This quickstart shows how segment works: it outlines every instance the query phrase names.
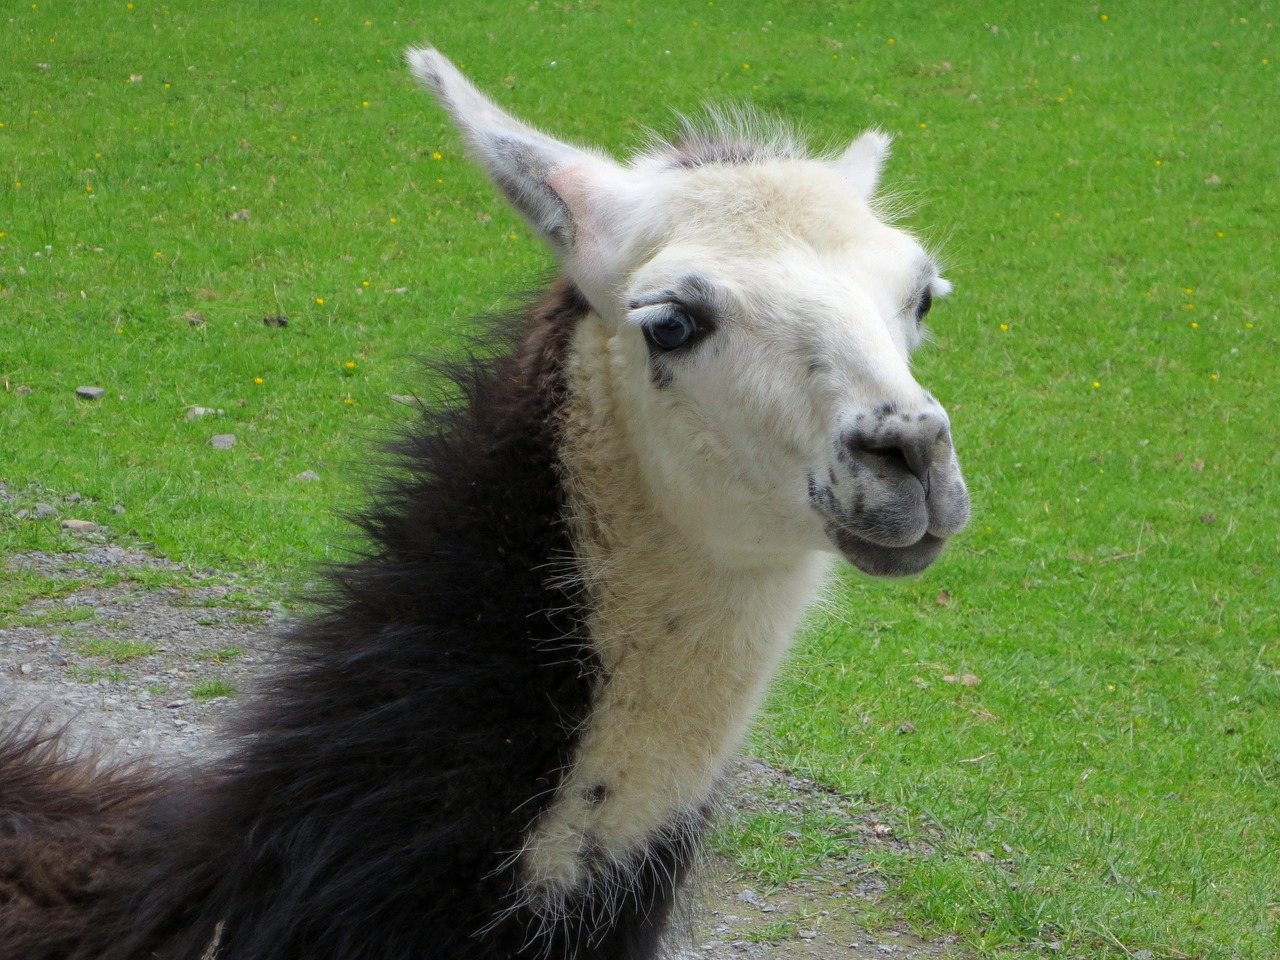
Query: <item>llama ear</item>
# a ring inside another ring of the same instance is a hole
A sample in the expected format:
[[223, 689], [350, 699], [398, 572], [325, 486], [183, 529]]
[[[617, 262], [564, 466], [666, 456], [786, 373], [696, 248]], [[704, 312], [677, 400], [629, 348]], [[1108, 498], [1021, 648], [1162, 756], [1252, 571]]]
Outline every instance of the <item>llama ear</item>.
[[869, 200], [873, 197], [879, 182], [883, 165], [890, 151], [891, 137], [877, 130], [869, 130], [854, 140], [835, 164], [837, 170], [865, 200]]
[[[623, 174], [616, 164], [604, 156], [559, 142], [526, 125], [506, 113], [472, 85], [447, 58], [432, 48], [410, 49], [406, 58], [417, 79], [431, 89], [467, 142], [471, 152], [516, 209], [563, 259], [569, 254], [582, 221], [600, 219], [599, 203], [607, 200], [608, 184]], [[596, 183], [604, 190], [590, 189]]]

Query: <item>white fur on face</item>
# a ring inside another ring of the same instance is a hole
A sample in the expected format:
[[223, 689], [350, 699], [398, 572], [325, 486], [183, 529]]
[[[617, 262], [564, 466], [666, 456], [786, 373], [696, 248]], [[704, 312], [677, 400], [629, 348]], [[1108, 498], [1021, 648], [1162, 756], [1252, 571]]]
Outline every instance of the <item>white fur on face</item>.
[[[657, 250], [647, 261], [617, 272], [630, 276], [624, 302], [646, 304], [640, 311], [618, 307], [618, 332], [612, 345], [618, 368], [630, 372], [620, 383], [630, 430], [636, 435], [649, 492], [674, 522], [734, 557], [787, 549], [844, 549], [827, 530], [828, 517], [814, 506], [810, 481], [850, 472], [839, 460], [842, 442], [860, 423], [927, 414], [944, 430], [946, 415], [914, 380], [907, 361], [922, 335], [915, 313], [923, 295], [942, 296], [949, 288], [919, 244], [907, 234], [882, 222], [836, 171], [818, 161], [788, 160], [667, 172], [679, 185], [647, 192], [657, 209], [636, 218], [651, 234], [622, 248]], [[685, 304], [706, 300], [715, 329], [687, 351], [654, 357], [639, 329], [663, 298]], [[916, 534], [893, 546], [910, 546], [929, 529], [927, 518]], [[960, 477], [956, 467], [945, 469], [948, 479]], [[838, 488], [856, 499], [847, 481]], [[951, 499], [966, 499], [961, 486]]]

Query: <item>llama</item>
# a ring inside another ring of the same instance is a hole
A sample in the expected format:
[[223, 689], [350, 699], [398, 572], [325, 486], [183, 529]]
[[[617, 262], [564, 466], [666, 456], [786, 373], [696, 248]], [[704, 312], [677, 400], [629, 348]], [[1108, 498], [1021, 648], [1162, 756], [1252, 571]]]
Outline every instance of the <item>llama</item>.
[[437, 96], [484, 170], [557, 256], [562, 272], [492, 359], [473, 360], [456, 374], [464, 399], [407, 430], [394, 469], [362, 521], [368, 547], [334, 572], [325, 604], [286, 640], [288, 665], [237, 722], [228, 758], [193, 769], [111, 764], [70, 756], [55, 732], [21, 725], [0, 742], [0, 957], [4, 960], [408, 960], [640, 960], [660, 956], [673, 908], [751, 714], [834, 555], [875, 576], [909, 575], [928, 567], [969, 516], [946, 411], [915, 382], [907, 364], [933, 300], [950, 289], [919, 242], [878, 215], [873, 200], [889, 141], [866, 132], [837, 157], [810, 157], [797, 138], [742, 113], [712, 113], [624, 164], [550, 138], [503, 113], [434, 49], [411, 51], [411, 70]]

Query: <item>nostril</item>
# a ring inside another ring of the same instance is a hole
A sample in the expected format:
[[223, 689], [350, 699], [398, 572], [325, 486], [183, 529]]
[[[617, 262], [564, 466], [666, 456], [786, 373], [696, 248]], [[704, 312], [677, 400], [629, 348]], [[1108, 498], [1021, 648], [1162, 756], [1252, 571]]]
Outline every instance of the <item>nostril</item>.
[[859, 461], [877, 460], [880, 465], [911, 474], [921, 481], [927, 492], [929, 488], [929, 476], [938, 449], [949, 442], [949, 431], [946, 425], [939, 426], [936, 419], [923, 417], [914, 423], [868, 436], [859, 432], [848, 434], [843, 438], [845, 448]]
[[909, 438], [903, 438], [899, 445], [904, 459], [910, 472], [922, 481], [926, 480], [933, 461], [933, 440], [927, 440], [922, 436], [914, 436]]

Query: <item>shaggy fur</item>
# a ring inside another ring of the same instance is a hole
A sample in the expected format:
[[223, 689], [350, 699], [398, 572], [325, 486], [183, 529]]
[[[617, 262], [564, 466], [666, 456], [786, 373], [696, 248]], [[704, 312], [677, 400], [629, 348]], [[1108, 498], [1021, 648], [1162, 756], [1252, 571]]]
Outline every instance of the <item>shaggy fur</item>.
[[0, 755], [0, 956], [7, 960], [128, 960], [201, 957], [216, 942], [216, 956], [230, 960], [278, 958], [635, 958], [651, 956], [700, 825], [691, 824], [656, 843], [633, 875], [611, 878], [636, 909], [600, 918], [598, 904], [562, 903], [553, 923], [522, 904], [513, 856], [558, 787], [592, 698], [599, 666], [580, 629], [585, 615], [565, 566], [572, 564], [555, 456], [564, 396], [562, 364], [566, 343], [586, 308], [570, 285], [560, 282], [537, 308], [514, 353], [462, 372], [463, 404], [454, 412], [426, 422], [398, 445], [403, 467], [363, 521], [372, 545], [367, 557], [335, 572], [336, 593], [325, 612], [290, 638], [293, 666], [239, 728], [240, 746], [230, 761], [190, 779], [105, 769], [64, 759], [49, 734], [11, 741]]

